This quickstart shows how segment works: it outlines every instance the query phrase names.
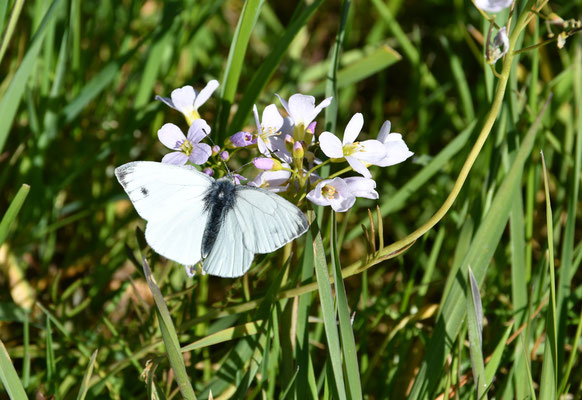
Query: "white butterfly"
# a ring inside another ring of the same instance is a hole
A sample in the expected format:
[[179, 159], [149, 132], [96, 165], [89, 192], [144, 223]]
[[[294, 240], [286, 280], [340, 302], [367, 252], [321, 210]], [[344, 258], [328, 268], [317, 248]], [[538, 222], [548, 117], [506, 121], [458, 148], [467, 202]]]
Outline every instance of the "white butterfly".
[[146, 161], [123, 164], [115, 170], [116, 176], [127, 193], [139, 215], [147, 221], [145, 236], [146, 240], [153, 250], [167, 258], [190, 267], [202, 260], [203, 270], [209, 274], [224, 277], [237, 277], [245, 274], [250, 267], [255, 253], [263, 254], [272, 252], [306, 232], [308, 228], [308, 221], [300, 209], [283, 198], [269, 191], [255, 187], [234, 184], [230, 178], [214, 179], [190, 166], [182, 166]]

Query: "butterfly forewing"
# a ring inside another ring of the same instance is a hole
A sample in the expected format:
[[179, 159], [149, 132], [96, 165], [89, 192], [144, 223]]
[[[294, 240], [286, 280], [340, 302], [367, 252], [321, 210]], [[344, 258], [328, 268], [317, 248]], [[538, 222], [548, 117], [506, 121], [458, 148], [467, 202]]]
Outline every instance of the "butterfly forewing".
[[201, 246], [203, 230], [207, 220], [207, 214], [204, 210], [203, 196], [215, 180], [191, 167], [182, 167], [153, 162], [132, 162], [119, 167], [115, 172], [118, 179], [126, 191], [139, 214], [148, 222], [146, 228], [146, 239], [149, 245], [158, 253], [169, 259], [173, 260], [185, 265], [192, 265], [201, 260]]

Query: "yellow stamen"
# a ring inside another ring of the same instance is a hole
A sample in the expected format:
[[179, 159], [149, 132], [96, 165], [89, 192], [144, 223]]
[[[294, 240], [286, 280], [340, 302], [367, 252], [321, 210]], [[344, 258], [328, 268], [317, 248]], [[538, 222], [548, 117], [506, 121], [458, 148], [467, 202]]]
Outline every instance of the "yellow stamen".
[[324, 185], [324, 186], [321, 191], [322, 195], [327, 198], [330, 199], [334, 199], [336, 194], [337, 194], [337, 191], [335, 187], [328, 185]]
[[193, 145], [187, 140], [185, 140], [180, 147], [179, 150], [188, 156], [192, 153], [193, 147]]
[[343, 150], [344, 156], [349, 156], [355, 153], [361, 151], [362, 147], [359, 142], [354, 142], [354, 143], [343, 145]]

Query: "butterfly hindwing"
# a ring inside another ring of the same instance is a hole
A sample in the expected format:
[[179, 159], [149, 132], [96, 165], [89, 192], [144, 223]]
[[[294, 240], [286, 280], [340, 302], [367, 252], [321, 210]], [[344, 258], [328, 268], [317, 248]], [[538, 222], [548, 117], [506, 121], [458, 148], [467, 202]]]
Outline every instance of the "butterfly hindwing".
[[254, 253], [243, 245], [243, 239], [246, 233], [244, 231], [246, 227], [241, 226], [238, 221], [235, 214], [231, 210], [226, 215], [223, 221], [211, 251], [208, 256], [203, 262], [203, 268], [206, 273], [217, 276], [233, 278], [241, 276], [248, 271], [253, 261]]
[[192, 265], [201, 260], [201, 246], [203, 231], [200, 227], [205, 227], [207, 219], [207, 213], [204, 208], [204, 195], [215, 180], [189, 166], [181, 166], [152, 162], [133, 162], [120, 166], [115, 172], [117, 177], [132, 201], [139, 215], [148, 221], [146, 228], [146, 241], [156, 252], [167, 258], [185, 265]]
[[245, 227], [245, 234], [243, 238], [244, 246], [254, 253], [264, 254], [272, 252], [305, 233], [309, 226], [306, 217], [300, 209], [282, 197], [270, 191], [250, 186], [237, 186], [237, 200], [231, 212], [235, 214], [239, 224]]

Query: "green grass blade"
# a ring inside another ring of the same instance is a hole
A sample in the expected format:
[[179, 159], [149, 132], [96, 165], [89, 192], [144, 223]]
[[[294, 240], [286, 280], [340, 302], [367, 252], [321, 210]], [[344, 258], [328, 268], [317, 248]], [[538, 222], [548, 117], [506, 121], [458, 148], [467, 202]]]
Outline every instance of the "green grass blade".
[[[526, 247], [524, 212], [523, 209], [523, 201], [521, 192], [517, 192], [513, 200], [510, 218], [511, 271], [511, 286], [514, 323], [513, 326], [516, 331], [526, 322], [528, 306], [527, 280], [525, 251]], [[524, 398], [529, 395], [527, 372], [524, 365], [528, 360], [523, 357], [523, 352], [521, 348], [521, 342], [517, 342], [514, 351], [514, 370], [515, 393], [517, 398]]]
[[362, 399], [362, 388], [360, 378], [359, 364], [348, 302], [345, 287], [341, 273], [341, 269], [337, 237], [337, 229], [336, 216], [334, 211], [332, 211], [331, 222], [331, 233], [330, 237], [332, 265], [337, 303], [343, 358], [345, 367], [347, 388], [350, 394], [349, 399]]
[[11, 400], [24, 400], [28, 399], [22, 383], [15, 370], [9, 355], [2, 341], [0, 339], [0, 379]]
[[26, 87], [26, 85], [35, 65], [45, 36], [54, 18], [58, 15], [57, 11], [60, 0], [54, 0], [44, 17], [29, 46], [28, 50], [21, 63], [0, 103], [0, 121], [3, 121], [0, 125], [0, 154], [3, 149], [14, 120], [18, 108]]
[[321, 233], [315, 220], [311, 224], [311, 232], [314, 239], [313, 243], [314, 253], [314, 262], [321, 306], [321, 311], [323, 315], [324, 324], [333, 377], [333, 382], [338, 398], [343, 400], [347, 399], [342, 368], [341, 351], [339, 337], [337, 327], [337, 320], [330, 280], [329, 279], [327, 263]]
[[[507, 223], [511, 209], [510, 205], [521, 180], [523, 167], [531, 152], [536, 134], [546, 107], [544, 107], [538, 116], [535, 123], [531, 126], [522, 143], [512, 165], [496, 195], [487, 213], [477, 231], [462, 265], [471, 265], [477, 282], [482, 282], [492, 257]], [[459, 283], [467, 273], [466, 266], [459, 271], [462, 275], [453, 284], [445, 301], [434, 332], [427, 346], [427, 351], [420, 370], [417, 375], [410, 395], [411, 399], [430, 397], [439, 381], [438, 375], [430, 372], [442, 369], [446, 358], [451, 350], [451, 344], [458, 335], [465, 317], [466, 307], [465, 288]]]
[[[227, 134], [236, 132], [241, 129], [251, 111], [261, 92], [279, 65], [289, 46], [299, 31], [323, 2], [323, 0], [316, 0], [302, 11], [298, 17], [292, 21], [281, 38], [277, 41], [277, 45], [272, 49], [267, 57], [253, 76], [249, 84], [244, 90], [244, 95], [238, 106], [238, 110], [234, 116], [228, 130], [222, 133], [224, 138]], [[303, 7], [303, 3], [299, 3], [298, 7]]]
[[467, 297], [472, 300], [467, 302], [467, 310], [468, 330], [470, 354], [474, 382], [476, 387], [478, 399], [487, 399], [486, 391], [488, 384], [486, 378], [482, 348], [483, 313], [481, 299], [479, 291], [479, 286], [474, 276], [470, 266], [468, 266], [468, 286]]
[[[314, 96], [325, 93], [326, 97], [332, 97], [331, 103], [325, 110], [325, 130], [332, 132], [336, 131], [337, 116], [339, 100], [338, 99], [338, 72], [340, 60], [340, 54], [342, 50], [345, 34], [345, 28], [349, 9], [351, 2], [347, 0], [343, 2], [342, 15], [332, 54], [327, 71], [327, 78], [320, 86], [320, 93], [314, 94]], [[329, 172], [329, 167], [323, 173], [328, 174]], [[317, 222], [321, 224], [321, 219]], [[318, 214], [323, 215], [321, 211]]]
[[84, 400], [86, 396], [87, 392], [89, 388], [89, 384], [92, 374], [96, 360], [97, 355], [99, 350], [95, 350], [95, 351], [92, 355], [82, 381], [77, 398], [77, 400]]
[[546, 208], [547, 240], [548, 240], [548, 265], [550, 277], [550, 300], [547, 311], [546, 320], [546, 334], [539, 397], [542, 400], [557, 398], [558, 372], [559, 374], [557, 355], [558, 357], [557, 343], [556, 296], [554, 255], [553, 224], [552, 210], [549, 189], [549, 180], [544, 157], [543, 152], [541, 152], [544, 181]]
[[56, 365], [55, 357], [54, 352], [52, 331], [51, 324], [51, 319], [47, 315], [46, 320], [46, 379], [48, 386], [48, 392], [53, 395], [56, 399], [60, 398], [57, 388]]
[[501, 362], [503, 353], [507, 346], [507, 341], [512, 331], [514, 324], [510, 324], [505, 331], [494, 350], [485, 368], [485, 376], [486, 382], [492, 382], [499, 367]]
[[[6, 51], [13, 34], [23, 6], [24, 4], [24, 0], [16, 0], [13, 6], [8, 25], [2, 39], [0, 46], [0, 64], [2, 63], [3, 57]], [[3, 1], [1, 6], [2, 12], [0, 15], [0, 31], [1, 33], [3, 28], [1, 25], [4, 20], [4, 14], [9, 1]]]
[[[576, 242], [575, 236], [576, 218], [576, 209], [579, 202], [579, 190], [582, 165], [582, 66], [582, 46], [578, 40], [573, 67], [574, 105], [576, 110], [575, 143], [574, 165], [571, 172], [569, 183], [566, 214], [568, 217], [565, 224], [564, 235], [560, 260], [559, 277], [559, 283], [556, 296], [558, 317], [557, 336], [558, 343], [563, 343], [566, 339], [566, 335], [568, 307], [568, 299], [570, 295], [572, 280], [573, 249]], [[559, 350], [558, 357], [558, 361], [562, 362], [564, 355], [562, 346]]]
[[26, 184], [23, 184], [10, 204], [7, 211], [3, 216], [0, 222], [0, 246], [3, 244], [7, 237], [11, 226], [19, 212], [30, 190], [30, 186]]
[[[296, 353], [295, 358], [299, 369], [298, 374], [299, 378], [295, 387], [295, 396], [299, 399], [307, 398], [309, 392], [311, 388], [310, 383], [315, 380], [310, 359], [309, 346], [309, 331], [308, 324], [309, 310], [311, 306], [313, 297], [311, 293], [307, 293], [300, 296], [298, 300], [296, 329]], [[304, 236], [305, 243], [303, 255], [302, 254], [300, 279], [301, 285], [311, 281], [314, 271], [313, 267], [314, 261], [313, 246], [308, 245], [314, 242], [310, 230], [308, 230]], [[317, 391], [309, 393], [315, 400], [317, 397]], [[313, 213], [308, 214], [313, 218]]]
[[186, 346], [182, 347], [181, 351], [185, 352], [206, 347], [212, 345], [229, 341], [239, 338], [257, 334], [260, 330], [260, 326], [265, 322], [261, 320], [257, 320], [233, 327], [227, 328], [204, 337]]
[[156, 306], [156, 313], [158, 317], [159, 324], [168, 357], [176, 378], [182, 396], [186, 399], [196, 399], [194, 391], [187, 372], [185, 366], [181, 351], [179, 341], [169, 311], [165, 302], [163, 296], [154, 279], [146, 259], [144, 257], [143, 262], [143, 268], [146, 279], [152, 293]]
[[286, 388], [280, 398], [282, 400], [286, 399], [288, 394], [291, 392], [291, 388], [292, 389], [297, 377], [299, 372], [299, 368], [298, 368], [289, 382]]
[[143, 108], [147, 103], [152, 101], [153, 97], [152, 95], [159, 72], [164, 58], [164, 54], [176, 34], [174, 26], [179, 22], [179, 18], [175, 20], [178, 21], [167, 30], [156, 40], [151, 43], [148, 54], [147, 60], [145, 63], [141, 80], [135, 99], [134, 108], [137, 109]]
[[[378, 48], [347, 66], [339, 70], [337, 74], [337, 88], [343, 88], [354, 84], [385, 69], [401, 60], [401, 55], [389, 46], [385, 45]], [[315, 86], [309, 93], [314, 96], [320, 96], [326, 92], [327, 80]]]
[[221, 105], [218, 117], [219, 127], [218, 131], [220, 136], [218, 138], [220, 144], [226, 136], [224, 133], [230, 113], [230, 108], [234, 101], [244, 60], [251, 34], [259, 17], [264, 0], [246, 0], [232, 40], [221, 84]]

